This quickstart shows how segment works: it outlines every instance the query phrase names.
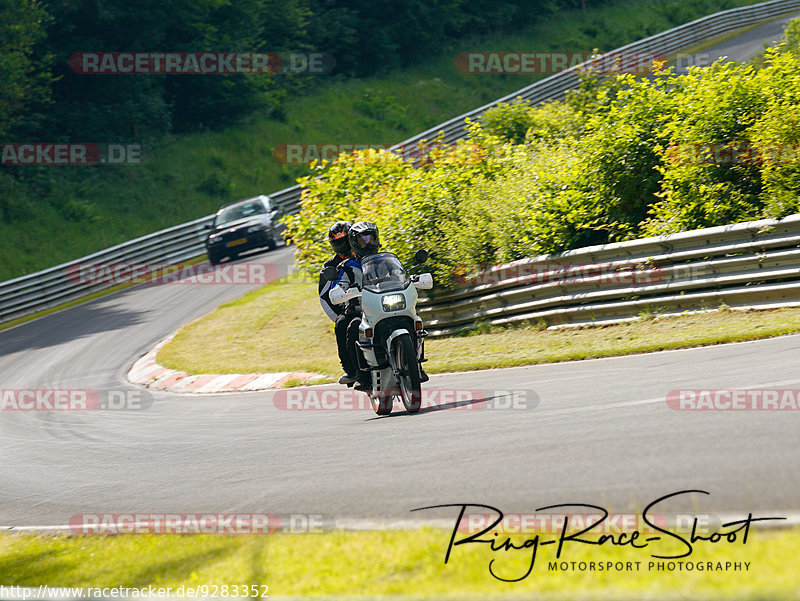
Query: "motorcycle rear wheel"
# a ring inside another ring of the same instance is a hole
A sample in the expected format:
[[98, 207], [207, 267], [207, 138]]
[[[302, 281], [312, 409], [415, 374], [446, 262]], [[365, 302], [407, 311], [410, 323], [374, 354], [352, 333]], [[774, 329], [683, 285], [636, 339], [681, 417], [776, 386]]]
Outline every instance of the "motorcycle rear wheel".
[[393, 406], [393, 396], [390, 394], [380, 393], [380, 398], [370, 395], [370, 400], [373, 409], [377, 415], [382, 416], [391, 414]]

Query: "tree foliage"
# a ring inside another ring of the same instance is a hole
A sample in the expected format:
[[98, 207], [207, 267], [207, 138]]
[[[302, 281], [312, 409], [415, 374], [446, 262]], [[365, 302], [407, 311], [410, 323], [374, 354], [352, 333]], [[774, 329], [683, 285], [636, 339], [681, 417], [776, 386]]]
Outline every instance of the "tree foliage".
[[[501, 2], [454, 0], [176, 0], [158, 3], [150, 0], [0, 0], [0, 132], [33, 139], [46, 132], [48, 139], [116, 139], [157, 137], [166, 133], [193, 131], [229, 124], [257, 108], [280, 114], [281, 107], [290, 97], [315, 84], [314, 75], [292, 73], [241, 75], [115, 75], [93, 76], [73, 72], [67, 63], [76, 52], [217, 52], [328, 53], [339, 77], [362, 76], [406, 66], [429, 56], [461, 36], [499, 29], [509, 30], [541, 20], [556, 11], [560, 3], [553, 0], [505, 0]], [[43, 112], [43, 101], [54, 100]]]
[[37, 111], [49, 101], [52, 78], [48, 71], [50, 57], [39, 51], [37, 47], [46, 38], [46, 28], [51, 19], [46, 11], [35, 0], [0, 0], [0, 136], [6, 135], [16, 127], [36, 127]]

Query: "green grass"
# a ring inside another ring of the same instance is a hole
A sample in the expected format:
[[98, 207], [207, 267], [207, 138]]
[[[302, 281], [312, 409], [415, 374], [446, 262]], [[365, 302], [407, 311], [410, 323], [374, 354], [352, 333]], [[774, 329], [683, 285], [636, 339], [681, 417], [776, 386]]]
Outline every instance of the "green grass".
[[[464, 336], [429, 339], [426, 343], [426, 371], [434, 373], [495, 368], [623, 355], [772, 337], [800, 331], [800, 307], [756, 311], [714, 311], [601, 326], [548, 330], [536, 325], [489, 331]], [[314, 285], [293, 277], [277, 281], [221, 306], [208, 315], [182, 328], [172, 341], [160, 350], [157, 361], [166, 367], [191, 373], [245, 373], [299, 371], [319, 373], [331, 378], [340, 371], [332, 325], [320, 308]]]
[[[273, 149], [281, 143], [394, 143], [536, 81], [541, 75], [480, 75], [459, 73], [454, 66], [454, 56], [463, 51], [555, 51], [588, 52], [595, 48], [609, 50], [656, 33], [720, 8], [688, 2], [667, 11], [662, 3], [618, 0], [602, 7], [563, 12], [548, 22], [513, 35], [501, 34], [463, 40], [418, 66], [379, 77], [345, 81], [321, 75], [313, 92], [288, 102], [282, 122], [257, 112], [243, 122], [222, 131], [169, 137], [154, 144], [152, 157], [140, 165], [81, 167], [29, 167], [36, 184], [0, 192], [12, 196], [27, 216], [17, 221], [0, 223], [0, 280], [39, 270], [160, 229], [208, 214], [227, 201], [286, 188], [307, 171], [306, 167], [281, 165], [272, 156]], [[89, 203], [84, 215], [66, 216], [54, 207], [67, 199]], [[754, 4], [754, 0], [732, 0], [728, 6]], [[372, 118], [376, 108], [384, 117]]]
[[209, 315], [196, 321], [181, 329], [172, 341], [159, 352], [159, 360], [165, 366], [181, 364], [204, 370], [189, 373], [242, 373], [298, 371], [332, 374], [337, 370], [335, 339], [328, 318], [323, 314], [313, 285], [293, 279], [283, 278], [236, 300], [222, 305]]
[[[413, 595], [421, 599], [439, 598], [600, 599], [798, 599], [796, 568], [800, 546], [799, 530], [751, 531], [747, 544], [697, 544], [689, 561], [751, 562], [748, 572], [710, 572], [648, 571], [649, 552], [622, 548], [575, 546], [561, 559], [571, 561], [641, 561], [640, 572], [549, 572], [547, 563], [555, 558], [551, 548], [542, 548], [531, 576], [517, 583], [503, 583], [489, 576], [487, 567], [492, 555], [483, 545], [456, 547], [447, 566], [442, 562], [451, 532], [427, 527], [416, 531], [396, 530], [354, 532], [337, 530], [323, 534], [233, 535], [148, 535], [88, 536], [0, 535], [0, 573], [3, 585], [96, 587], [197, 586], [204, 584], [267, 584], [271, 599], [292, 595], [351, 595], [364, 599], [369, 595]], [[500, 553], [494, 569], [509, 576], [525, 573], [530, 555], [518, 553]]]

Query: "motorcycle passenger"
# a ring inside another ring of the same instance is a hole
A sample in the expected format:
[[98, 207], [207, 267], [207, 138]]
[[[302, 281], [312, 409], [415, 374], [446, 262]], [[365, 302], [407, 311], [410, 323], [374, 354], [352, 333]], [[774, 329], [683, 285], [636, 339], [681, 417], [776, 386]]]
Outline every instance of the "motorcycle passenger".
[[[373, 222], [361, 221], [352, 225], [349, 230], [348, 237], [353, 258], [340, 264], [339, 278], [336, 284], [342, 287], [346, 292], [352, 285], [362, 290], [363, 274], [360, 261], [366, 256], [377, 253], [380, 246], [377, 226]], [[371, 390], [371, 376], [368, 369], [364, 369], [366, 363], [357, 345], [361, 316], [360, 299], [352, 299], [348, 304], [353, 306], [357, 313], [354, 318], [349, 320], [346, 327], [345, 344], [348, 353], [351, 359], [351, 364], [357, 368], [355, 390], [366, 391]]]
[[330, 289], [334, 284], [322, 277], [322, 272], [327, 267], [338, 267], [341, 262], [351, 258], [351, 253], [348, 235], [349, 230], [352, 224], [347, 221], [338, 221], [331, 226], [328, 233], [328, 243], [335, 254], [324, 262], [320, 273], [318, 285], [318, 290], [320, 302], [323, 310], [330, 319], [335, 322], [337, 318], [344, 312], [344, 306], [331, 304], [329, 296]]
[[[342, 384], [351, 384], [355, 382], [359, 364], [353, 362], [352, 355], [349, 351], [346, 343], [348, 326], [351, 321], [360, 317], [360, 312], [358, 304], [351, 303], [336, 305], [332, 304], [329, 296], [331, 287], [336, 284], [323, 278], [321, 270], [318, 287], [320, 303], [327, 316], [333, 321], [339, 359], [344, 373], [338, 381]], [[349, 221], [339, 221], [332, 225], [328, 233], [328, 240], [334, 255], [325, 261], [322, 270], [330, 266], [339, 268], [341, 273], [342, 265], [352, 261], [352, 256], [348, 235], [351, 225]], [[353, 269], [355, 265], [349, 265], [347, 269]]]

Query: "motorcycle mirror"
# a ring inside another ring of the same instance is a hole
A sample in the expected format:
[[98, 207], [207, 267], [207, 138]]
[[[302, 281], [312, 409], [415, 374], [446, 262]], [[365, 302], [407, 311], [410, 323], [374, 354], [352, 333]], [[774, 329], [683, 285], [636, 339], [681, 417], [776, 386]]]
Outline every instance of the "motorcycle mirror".
[[338, 271], [335, 267], [331, 266], [327, 266], [322, 270], [321, 274], [324, 279], [328, 281], [336, 281], [338, 278]]
[[426, 250], [421, 249], [416, 252], [414, 256], [414, 260], [416, 264], [424, 264], [427, 260], [429, 255]]

